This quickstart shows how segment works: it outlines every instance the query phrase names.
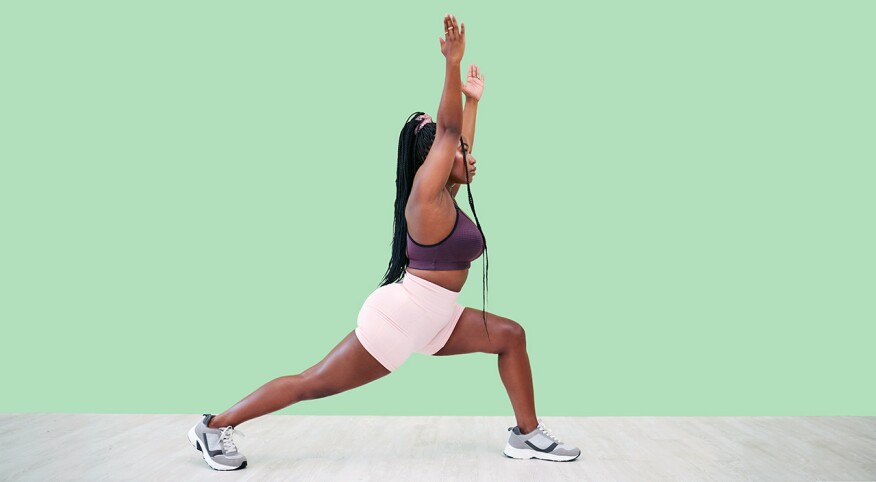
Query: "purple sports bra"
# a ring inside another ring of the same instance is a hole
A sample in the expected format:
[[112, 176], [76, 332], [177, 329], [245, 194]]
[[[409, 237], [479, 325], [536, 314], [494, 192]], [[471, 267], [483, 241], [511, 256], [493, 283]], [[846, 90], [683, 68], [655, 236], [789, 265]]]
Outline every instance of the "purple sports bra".
[[407, 253], [409, 260], [408, 266], [415, 269], [432, 270], [449, 270], [468, 269], [472, 261], [476, 259], [483, 253], [484, 245], [482, 236], [476, 225], [459, 207], [454, 200], [456, 212], [456, 222], [450, 234], [437, 244], [425, 245], [416, 242], [407, 233]]

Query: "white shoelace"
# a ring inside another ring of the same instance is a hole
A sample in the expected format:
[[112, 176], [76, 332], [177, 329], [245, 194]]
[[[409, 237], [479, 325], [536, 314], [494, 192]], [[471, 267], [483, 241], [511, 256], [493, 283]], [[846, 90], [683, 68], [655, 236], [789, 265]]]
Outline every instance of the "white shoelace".
[[229, 426], [222, 429], [219, 439], [223, 445], [225, 453], [233, 451], [236, 452], [237, 448], [232, 439], [232, 435], [236, 435], [245, 436], [242, 432], [231, 427], [233, 426]]
[[543, 433], [558, 444], [562, 444], [561, 443], [557, 436], [556, 436], [545, 426], [544, 425], [541, 419], [539, 417], [538, 422], [539, 420], [539, 426], [542, 432]]

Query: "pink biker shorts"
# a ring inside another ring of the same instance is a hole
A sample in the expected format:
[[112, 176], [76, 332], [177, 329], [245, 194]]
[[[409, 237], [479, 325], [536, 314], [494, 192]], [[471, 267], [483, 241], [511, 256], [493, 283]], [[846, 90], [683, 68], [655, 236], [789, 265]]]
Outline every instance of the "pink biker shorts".
[[358, 315], [355, 333], [365, 349], [390, 371], [397, 370], [413, 352], [432, 355], [445, 345], [465, 308], [456, 302], [460, 294], [406, 272], [402, 281], [379, 287], [367, 297]]

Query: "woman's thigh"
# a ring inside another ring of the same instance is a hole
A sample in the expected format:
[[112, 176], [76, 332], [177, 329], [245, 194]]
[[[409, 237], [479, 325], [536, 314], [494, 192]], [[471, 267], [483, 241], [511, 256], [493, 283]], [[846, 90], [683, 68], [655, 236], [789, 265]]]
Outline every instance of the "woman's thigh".
[[432, 355], [437, 356], [455, 355], [471, 353], [485, 353], [500, 354], [517, 345], [525, 345], [525, 332], [522, 326], [513, 320], [486, 312], [486, 330], [484, 324], [483, 310], [466, 307], [460, 317], [446, 344], [439, 350]]
[[361, 386], [389, 374], [388, 370], [365, 349], [356, 336], [354, 329], [332, 349], [320, 362], [300, 374], [306, 381], [305, 386], [308, 393], [304, 394], [306, 399], [320, 398], [332, 395]]

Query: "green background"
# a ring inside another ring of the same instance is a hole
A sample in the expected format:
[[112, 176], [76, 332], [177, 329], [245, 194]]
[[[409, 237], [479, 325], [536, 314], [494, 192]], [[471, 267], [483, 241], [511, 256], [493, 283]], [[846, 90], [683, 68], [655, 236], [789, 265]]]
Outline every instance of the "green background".
[[[524, 325], [533, 371], [538, 415], [876, 415], [874, 328], [876, 106], [872, 1], [814, 2], [542, 2], [515, 10], [495, 3], [365, 2], [4, 2], [0, 8], [0, 97], [0, 316], [3, 334], [1, 411], [52, 411], [106, 413], [219, 413], [272, 378], [298, 373], [317, 362], [354, 327], [359, 307], [383, 275], [390, 256], [398, 133], [407, 117], [417, 109], [436, 115], [445, 70], [439, 47], [443, 13], [452, 11], [467, 27], [464, 67], [477, 62], [486, 78], [474, 145], [479, 175], [471, 188], [490, 249], [490, 310]], [[434, 357], [415, 354], [396, 373], [349, 392], [287, 407], [280, 414], [513, 415], [492, 354]], [[459, 302], [480, 308], [482, 262], [474, 263]], [[459, 204], [470, 213], [464, 190]]]

